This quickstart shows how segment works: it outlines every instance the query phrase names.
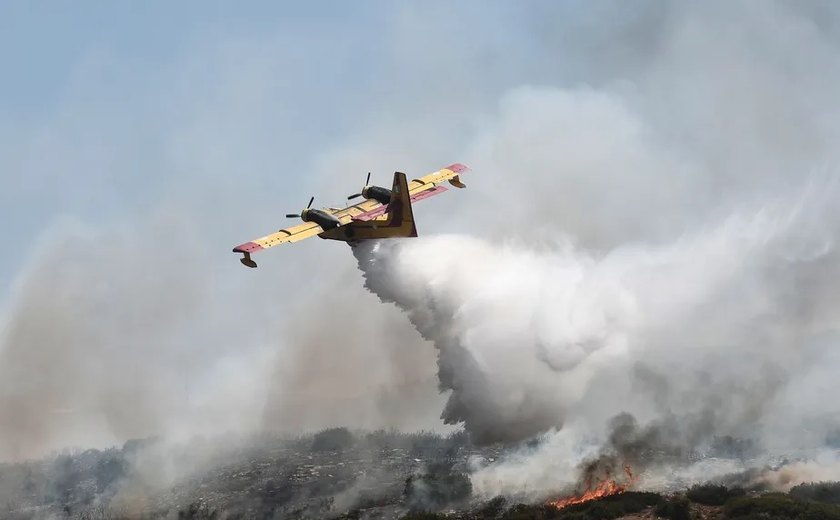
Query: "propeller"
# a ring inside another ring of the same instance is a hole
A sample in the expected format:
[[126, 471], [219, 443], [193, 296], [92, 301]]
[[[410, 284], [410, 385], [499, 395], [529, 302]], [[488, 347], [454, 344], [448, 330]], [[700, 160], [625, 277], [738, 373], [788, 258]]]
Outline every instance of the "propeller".
[[[302, 214], [286, 214], [287, 219], [288, 218], [300, 218]], [[314, 201], [314, 196], [312, 196], [308, 204], [305, 209], [309, 209], [313, 203]]]
[[[348, 200], [351, 200], [362, 196], [364, 194], [361, 192], [348, 196]], [[371, 175], [371, 172], [368, 172], [364, 187], [368, 187], [370, 179]]]

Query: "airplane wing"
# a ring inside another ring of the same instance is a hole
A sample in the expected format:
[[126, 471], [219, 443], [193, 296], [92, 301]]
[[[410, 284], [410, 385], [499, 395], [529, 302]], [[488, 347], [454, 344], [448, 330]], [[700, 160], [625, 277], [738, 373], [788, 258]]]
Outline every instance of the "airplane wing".
[[[456, 163], [409, 182], [410, 201], [413, 203], [447, 191], [447, 187], [440, 185], [447, 182], [461, 189], [466, 186], [460, 180], [459, 175], [470, 168], [460, 163]], [[371, 220], [384, 215], [387, 209], [385, 205], [371, 199], [359, 204], [338, 211], [333, 214], [346, 224], [345, 217], [349, 216], [348, 222], [352, 220]]]
[[280, 230], [279, 231], [245, 243], [238, 246], [233, 249], [234, 252], [245, 253], [253, 253], [288, 242], [294, 242], [314, 236], [323, 231], [319, 225], [313, 222], [306, 222], [301, 224]]
[[[252, 254], [284, 243], [295, 242], [318, 235], [323, 231], [320, 225], [314, 222], [304, 222], [304, 223], [280, 230], [265, 236], [239, 245], [234, 248], [232, 252]], [[375, 200], [366, 200], [355, 205], [344, 208], [325, 208], [320, 210], [339, 219], [342, 225], [351, 222], [354, 216], [365, 214], [379, 207], [383, 208], [384, 214], [384, 206]]]
[[[245, 257], [241, 259], [242, 263], [250, 267], [257, 266], [250, 258], [250, 254], [255, 253], [288, 242], [296, 242], [319, 234], [324, 231], [316, 222], [305, 222], [304, 223], [284, 229], [239, 245], [233, 248], [233, 252], [244, 253]], [[461, 188], [466, 186], [460, 182], [459, 174], [467, 170], [467, 166], [457, 163], [409, 182], [410, 199], [412, 203], [439, 194], [448, 189], [440, 184], [448, 181], [451, 185]], [[343, 208], [325, 208], [320, 210], [337, 218], [343, 226], [354, 220], [372, 220], [385, 215], [387, 207], [376, 200], [369, 199], [357, 204]]]
[[341, 221], [342, 224], [346, 224], [353, 220], [368, 220], [360, 217], [362, 217], [370, 212], [378, 209], [382, 209], [382, 215], [384, 213], [386, 206], [377, 201], [372, 199], [369, 199], [348, 207], [339, 209], [332, 208], [335, 210], [332, 214]]
[[454, 186], [461, 188], [466, 187], [460, 180], [460, 174], [468, 170], [468, 167], [460, 163], [456, 163], [420, 178], [412, 180], [409, 184], [409, 190], [412, 195], [418, 192], [427, 190], [447, 181]]

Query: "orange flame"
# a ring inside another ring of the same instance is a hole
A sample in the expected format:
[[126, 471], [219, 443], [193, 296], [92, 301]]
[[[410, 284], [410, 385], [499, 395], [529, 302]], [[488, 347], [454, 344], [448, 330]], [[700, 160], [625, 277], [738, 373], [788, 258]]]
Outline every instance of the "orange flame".
[[548, 504], [558, 509], [573, 505], [582, 503], [612, 495], [623, 493], [633, 485], [635, 481], [635, 477], [629, 465], [624, 465], [624, 472], [626, 475], [626, 480], [620, 482], [610, 477], [609, 473], [593, 487], [592, 477], [586, 479], [586, 488], [583, 493], [562, 499], [553, 500], [548, 502]]

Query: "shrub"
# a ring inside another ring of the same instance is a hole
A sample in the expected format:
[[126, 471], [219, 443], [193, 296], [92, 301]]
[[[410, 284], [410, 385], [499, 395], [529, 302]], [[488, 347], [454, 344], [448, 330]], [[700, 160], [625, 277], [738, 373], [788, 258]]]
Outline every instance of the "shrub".
[[182, 520], [216, 520], [219, 516], [217, 511], [208, 507], [206, 503], [196, 502], [192, 502], [186, 509], [178, 511], [177, 519]]
[[444, 445], [441, 441], [441, 437], [433, 433], [422, 431], [407, 435], [408, 447], [408, 451], [412, 457], [423, 459], [431, 459], [438, 458], [445, 449]]
[[311, 449], [316, 452], [323, 452], [342, 451], [352, 446], [355, 440], [353, 434], [347, 428], [341, 427], [322, 430], [315, 434], [313, 438]]
[[481, 518], [497, 518], [504, 512], [507, 501], [503, 496], [498, 496], [487, 502], [476, 511], [477, 516]]
[[471, 482], [466, 474], [452, 471], [450, 467], [443, 465], [432, 465], [425, 474], [413, 475], [407, 478], [404, 491], [406, 502], [410, 509], [414, 511], [437, 510], [451, 503], [460, 501], [469, 497], [472, 492]]
[[655, 509], [656, 515], [662, 517], [672, 520], [690, 520], [690, 503], [688, 499], [684, 497], [674, 497], [666, 501], [661, 502]]
[[439, 514], [428, 512], [413, 512], [401, 517], [401, 520], [443, 520], [447, 518], [446, 515]]
[[708, 484], [696, 485], [692, 486], [686, 494], [687, 498], [693, 502], [706, 505], [724, 505], [730, 498], [741, 496], [745, 493], [743, 489], [738, 487], [730, 489], [723, 485], [707, 483]]
[[789, 519], [794, 518], [806, 520], [840, 520], [840, 507], [833, 505], [807, 502], [779, 493], [773, 493], [755, 497], [744, 497], [736, 498], [727, 503], [724, 509], [725, 517], [733, 519], [745, 520], [749, 518], [778, 519]]
[[560, 518], [560, 511], [553, 507], [542, 505], [532, 505], [518, 504], [507, 510], [501, 518], [505, 520], [543, 520]]
[[818, 483], [810, 483], [797, 485], [790, 490], [789, 495], [798, 499], [807, 500], [824, 503], [836, 504], [840, 504], [840, 482], [820, 482]]
[[556, 518], [561, 518], [569, 520], [609, 520], [642, 511], [649, 507], [658, 505], [662, 500], [661, 494], [646, 492], [625, 492], [596, 500], [569, 506], [559, 510]]
[[97, 462], [93, 470], [97, 488], [100, 493], [120, 479], [125, 476], [128, 470], [128, 462], [123, 458], [117, 455], [113, 455], [104, 457]]

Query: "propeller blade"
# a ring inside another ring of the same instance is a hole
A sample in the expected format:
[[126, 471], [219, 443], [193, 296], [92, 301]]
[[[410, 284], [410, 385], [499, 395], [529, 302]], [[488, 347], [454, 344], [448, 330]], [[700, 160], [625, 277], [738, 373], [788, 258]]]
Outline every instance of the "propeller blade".
[[368, 172], [365, 184], [366, 187], [367, 185], [368, 187], [371, 176], [371, 172]]
[[348, 197], [348, 200], [351, 200], [362, 196], [361, 192], [356, 194], [354, 194]]
[[285, 216], [288, 218], [298, 218], [301, 216], [298, 214], [286, 214]]
[[309, 209], [314, 201], [314, 196], [312, 196], [306, 208], [307, 209]]

